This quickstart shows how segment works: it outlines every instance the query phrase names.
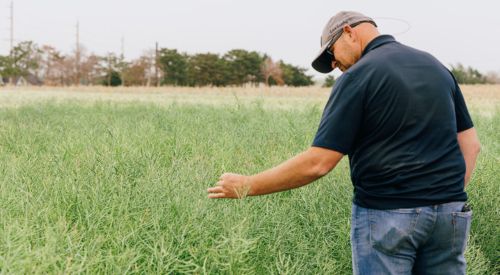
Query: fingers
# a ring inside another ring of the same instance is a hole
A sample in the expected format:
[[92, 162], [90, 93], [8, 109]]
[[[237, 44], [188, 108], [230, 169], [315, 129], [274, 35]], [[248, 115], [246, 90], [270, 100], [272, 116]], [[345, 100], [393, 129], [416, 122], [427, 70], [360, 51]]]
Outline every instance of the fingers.
[[213, 188], [208, 188], [207, 190], [209, 194], [208, 193], [208, 198], [233, 198], [228, 194], [226, 193], [222, 187], [211, 187]]
[[214, 194], [210, 194], [209, 193], [208, 198], [212, 199], [225, 198], [230, 198], [225, 195], [227, 194], [221, 193], [212, 193]]
[[224, 191], [223, 187], [219, 186], [215, 186], [217, 187], [208, 188], [207, 191], [209, 194], [208, 193], [208, 198], [214, 199], [215, 198], [229, 198], [225, 192]]
[[235, 180], [234, 176], [237, 174], [227, 173], [225, 173], [220, 176], [219, 180], [216, 184], [216, 186], [207, 189], [208, 194], [208, 198], [239, 198], [238, 194], [234, 192], [238, 186], [234, 186]]
[[217, 187], [208, 188], [207, 191], [209, 193], [223, 193], [223, 188], [220, 186], [215, 186]]

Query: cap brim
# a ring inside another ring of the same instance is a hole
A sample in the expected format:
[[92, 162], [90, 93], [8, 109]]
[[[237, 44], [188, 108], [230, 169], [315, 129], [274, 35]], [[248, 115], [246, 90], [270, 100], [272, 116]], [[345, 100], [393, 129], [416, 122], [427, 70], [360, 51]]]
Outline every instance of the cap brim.
[[331, 55], [327, 53], [327, 48], [329, 45], [329, 43], [325, 43], [325, 44], [321, 49], [317, 56], [313, 61], [312, 63], [312, 67], [316, 70], [321, 73], [328, 73], [332, 71], [333, 69], [331, 63], [332, 63], [332, 59]]

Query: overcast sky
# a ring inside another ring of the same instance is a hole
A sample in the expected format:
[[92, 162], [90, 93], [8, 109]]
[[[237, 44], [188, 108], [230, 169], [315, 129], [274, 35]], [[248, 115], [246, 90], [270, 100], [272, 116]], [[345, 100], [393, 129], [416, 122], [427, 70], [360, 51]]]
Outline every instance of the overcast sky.
[[[14, 0], [14, 41], [33, 40], [39, 45], [49, 44], [68, 54], [75, 46], [76, 21], [80, 21], [80, 42], [91, 52], [102, 54], [121, 51], [121, 38], [124, 37], [125, 57], [131, 59], [140, 56], [145, 50], [154, 48], [155, 41], [159, 41], [160, 47], [175, 48], [189, 53], [210, 52], [221, 54], [231, 49], [240, 48], [267, 53], [273, 58], [304, 67], [313, 73], [310, 63], [319, 49], [321, 31], [331, 16], [341, 10], [356, 10], [374, 18], [377, 22], [382, 33], [394, 34], [397, 40], [411, 46], [428, 51], [446, 65], [460, 63], [477, 68], [482, 72], [493, 71], [500, 72], [500, 2], [493, 0], [423, 0], [419, 1], [373, 0], [358, 1], [286, 0], [255, 0], [251, 1], [209, 0], [156, 0]], [[10, 0], [0, 0], [0, 54], [8, 54], [10, 31]]]

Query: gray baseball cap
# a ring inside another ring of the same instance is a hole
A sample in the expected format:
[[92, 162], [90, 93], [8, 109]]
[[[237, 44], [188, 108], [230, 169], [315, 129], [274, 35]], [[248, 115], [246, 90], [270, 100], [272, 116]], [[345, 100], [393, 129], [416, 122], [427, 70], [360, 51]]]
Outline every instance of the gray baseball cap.
[[332, 17], [328, 22], [324, 28], [321, 38], [321, 49], [317, 56], [312, 63], [312, 67], [319, 72], [324, 73], [328, 73], [333, 70], [331, 65], [332, 57], [327, 51], [337, 40], [342, 35], [343, 31], [343, 27], [346, 25], [353, 27], [361, 23], [367, 22], [371, 23], [376, 26], [377, 26], [373, 19], [362, 14], [358, 12], [350, 11], [341, 11]]

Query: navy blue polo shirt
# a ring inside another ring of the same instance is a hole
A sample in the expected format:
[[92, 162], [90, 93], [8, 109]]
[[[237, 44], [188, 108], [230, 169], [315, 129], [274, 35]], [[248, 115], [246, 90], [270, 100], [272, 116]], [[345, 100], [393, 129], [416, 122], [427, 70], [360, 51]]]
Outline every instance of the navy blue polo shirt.
[[362, 207], [380, 209], [409, 208], [443, 203], [453, 201], [467, 201], [467, 196], [464, 190], [465, 163], [457, 139], [457, 133], [473, 127], [463, 96], [457, 83], [451, 72], [430, 54], [401, 44], [390, 35], [381, 35], [370, 42], [366, 47], [360, 60], [342, 74], [334, 86], [323, 113], [319, 128], [313, 142], [313, 146], [327, 148], [348, 155], [350, 164], [351, 177], [354, 188], [354, 203]]

